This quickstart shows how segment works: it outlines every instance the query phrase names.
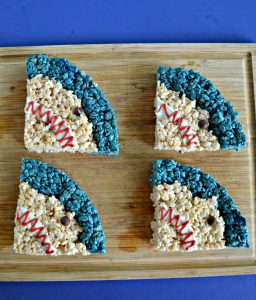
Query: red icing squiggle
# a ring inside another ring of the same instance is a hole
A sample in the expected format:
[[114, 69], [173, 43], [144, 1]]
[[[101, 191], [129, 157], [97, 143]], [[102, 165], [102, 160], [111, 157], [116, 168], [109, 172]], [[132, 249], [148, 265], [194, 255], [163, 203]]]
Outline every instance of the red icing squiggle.
[[162, 108], [163, 109], [167, 118], [170, 119], [172, 116], [172, 118], [171, 122], [175, 125], [179, 125], [179, 131], [185, 131], [185, 133], [183, 133], [181, 137], [184, 138], [188, 138], [187, 145], [189, 146], [193, 144], [196, 145], [199, 143], [197, 141], [193, 141], [198, 137], [194, 134], [189, 134], [188, 132], [190, 131], [191, 127], [182, 125], [182, 124], [184, 120], [180, 115], [180, 117], [178, 116], [179, 112], [177, 111], [174, 112], [170, 114], [168, 113], [166, 104], [164, 103], [162, 103], [159, 108], [156, 112], [160, 112]]
[[38, 239], [42, 239], [41, 241], [41, 245], [43, 246], [47, 246], [46, 254], [52, 254], [56, 251], [50, 249], [52, 247], [51, 243], [47, 242], [46, 241], [48, 237], [46, 234], [42, 234], [42, 233], [45, 229], [43, 226], [39, 227], [37, 227], [37, 222], [38, 224], [39, 220], [38, 218], [32, 218], [30, 221], [29, 219], [28, 221], [30, 212], [28, 210], [22, 214], [20, 216], [20, 208], [18, 208], [17, 213], [16, 220], [21, 223], [22, 226], [29, 226], [27, 225], [31, 224], [29, 231], [33, 233], [33, 232], [37, 232], [35, 236]]
[[189, 223], [189, 221], [179, 224], [181, 216], [178, 214], [174, 216], [173, 215], [173, 209], [171, 208], [168, 209], [166, 213], [165, 210], [162, 206], [161, 211], [161, 219], [164, 220], [168, 215], [169, 213], [170, 217], [169, 223], [172, 225], [174, 225], [177, 230], [178, 235], [185, 238], [181, 239], [181, 245], [185, 245], [188, 244], [190, 245], [186, 247], [185, 250], [188, 250], [196, 244], [196, 241], [194, 240], [187, 241], [192, 235], [193, 237], [193, 232], [183, 233], [182, 231], [186, 228]]
[[57, 124], [56, 123], [58, 119], [58, 116], [52, 115], [54, 116], [51, 116], [51, 112], [50, 110], [43, 112], [44, 108], [42, 104], [39, 104], [35, 110], [35, 103], [34, 101], [30, 101], [27, 105], [26, 111], [29, 112], [30, 108], [33, 115], [39, 114], [38, 115], [41, 119], [45, 117], [46, 115], [47, 121], [48, 123], [52, 123], [50, 129], [53, 130], [57, 129], [57, 130], [53, 132], [56, 137], [60, 134], [63, 133], [63, 137], [59, 139], [57, 138], [60, 143], [67, 141], [63, 146], [62, 144], [62, 148], [70, 147], [74, 147], [75, 145], [71, 142], [73, 142], [74, 138], [73, 136], [68, 136], [70, 133], [70, 129], [66, 127], [67, 128], [63, 128], [65, 124], [63, 120]]

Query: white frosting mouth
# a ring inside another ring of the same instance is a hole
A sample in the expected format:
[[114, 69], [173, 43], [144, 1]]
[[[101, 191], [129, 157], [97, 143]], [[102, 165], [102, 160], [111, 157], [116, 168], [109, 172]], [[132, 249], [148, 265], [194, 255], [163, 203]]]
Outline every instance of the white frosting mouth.
[[32, 114], [39, 118], [42, 122], [47, 123], [49, 123], [50, 128], [53, 132], [56, 137], [56, 138], [61, 145], [62, 148], [70, 147], [73, 148], [78, 148], [78, 144], [71, 129], [67, 126], [66, 125], [64, 120], [60, 117], [56, 115], [49, 109], [40, 104], [29, 97], [27, 97], [26, 101], [26, 105], [24, 110], [26, 114]]
[[17, 207], [16, 216], [16, 221], [24, 227], [24, 228], [29, 230], [32, 235], [35, 235], [35, 239], [36, 237], [41, 243], [42, 247], [46, 248], [45, 251], [46, 254], [54, 255], [56, 251], [56, 249], [52, 244], [49, 238], [47, 230], [38, 218], [34, 216], [31, 212], [24, 207], [20, 206]]
[[172, 226], [176, 228], [178, 236], [180, 237], [181, 244], [184, 250], [188, 251], [192, 251], [197, 250], [197, 242], [194, 234], [194, 230], [193, 230], [189, 221], [189, 218], [179, 214], [175, 209], [164, 204], [162, 204], [160, 210], [160, 220], [164, 220], [168, 222], [170, 226]]
[[182, 117], [179, 111], [176, 111], [171, 107], [164, 102], [158, 97], [156, 97], [155, 104], [156, 109], [155, 112], [157, 117], [160, 118], [164, 117], [166, 118], [172, 123], [179, 126], [179, 131], [187, 146], [194, 146], [199, 145], [198, 137], [197, 136], [192, 130], [188, 122], [184, 119]]

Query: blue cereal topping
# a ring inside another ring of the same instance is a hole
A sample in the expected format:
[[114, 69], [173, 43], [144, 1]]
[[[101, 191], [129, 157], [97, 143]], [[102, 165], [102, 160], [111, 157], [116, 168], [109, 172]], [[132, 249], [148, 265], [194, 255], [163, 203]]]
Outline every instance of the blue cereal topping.
[[218, 139], [221, 149], [231, 149], [238, 150], [246, 145], [246, 137], [241, 125], [237, 119], [238, 113], [234, 111], [234, 109], [230, 102], [227, 102], [223, 97], [219, 90], [218, 91], [212, 82], [193, 70], [188, 70], [181, 68], [174, 68], [163, 66], [159, 66], [157, 73], [157, 78], [160, 82], [165, 84], [167, 89], [173, 90], [177, 92], [185, 93], [190, 100], [196, 100], [196, 105], [203, 109], [208, 111], [210, 116], [209, 121], [209, 128]]
[[20, 182], [26, 182], [40, 193], [50, 196], [54, 195], [64, 206], [67, 211], [75, 213], [75, 218], [79, 225], [83, 228], [83, 232], [80, 234], [79, 238], [82, 243], [86, 245], [88, 251], [92, 253], [104, 254], [106, 252], [105, 247], [105, 236], [98, 213], [84, 191], [78, 186], [74, 180], [72, 180], [63, 172], [54, 167], [42, 162], [25, 158], [22, 160], [22, 167], [20, 177]]
[[188, 189], [193, 193], [193, 197], [198, 197], [206, 199], [216, 196], [218, 203], [218, 209], [225, 223], [225, 228], [224, 237], [226, 246], [234, 248], [240, 247], [249, 248], [248, 239], [248, 232], [245, 219], [241, 214], [232, 198], [228, 194], [225, 188], [216, 182], [209, 174], [203, 173], [200, 169], [186, 165], [182, 165], [172, 160], [157, 160], [152, 162], [152, 173], [149, 179], [150, 181], [151, 187], [164, 183], [172, 184], [176, 180], [182, 185], [186, 185]]
[[40, 54], [38, 55], [34, 55], [27, 58], [26, 68], [27, 76], [30, 79], [39, 74], [53, 78], [60, 82], [65, 89], [72, 90], [77, 97], [81, 100], [84, 111], [87, 116], [89, 121], [93, 126], [93, 136], [98, 148], [98, 154], [117, 155], [119, 151], [118, 140], [118, 133], [116, 120], [114, 111], [110, 106], [109, 102], [101, 91], [93, 81], [91, 77], [84, 72], [79, 70], [77, 66], [72, 66], [66, 58], [50, 58], [45, 55]]

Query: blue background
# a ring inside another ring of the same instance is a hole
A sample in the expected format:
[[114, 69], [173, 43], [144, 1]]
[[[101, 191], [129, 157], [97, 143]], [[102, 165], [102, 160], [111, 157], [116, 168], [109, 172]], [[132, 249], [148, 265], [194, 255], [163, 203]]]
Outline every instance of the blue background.
[[[65, 0], [59, 1], [0, 0], [0, 46], [37, 45], [91, 43], [185, 42], [256, 42], [256, 0], [182, 0], [170, 1], [152, 0], [145, 1], [133, 0], [124, 1], [104, 0]], [[199, 300], [222, 299], [256, 299], [256, 275], [246, 276], [182, 279], [125, 281], [46, 283], [0, 283], [0, 299], [36, 299], [64, 299], [80, 298], [85, 299], [156, 299], [195, 299]]]

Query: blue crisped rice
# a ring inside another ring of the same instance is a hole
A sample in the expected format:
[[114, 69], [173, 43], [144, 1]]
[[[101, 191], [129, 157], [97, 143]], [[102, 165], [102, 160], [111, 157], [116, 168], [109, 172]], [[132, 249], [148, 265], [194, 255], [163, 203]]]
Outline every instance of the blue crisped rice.
[[93, 136], [98, 148], [97, 154], [117, 155], [119, 151], [117, 125], [114, 111], [110, 106], [109, 102], [103, 93], [93, 81], [91, 77], [84, 72], [79, 70], [77, 66], [72, 66], [66, 58], [50, 58], [46, 55], [38, 54], [39, 55], [34, 55], [27, 58], [26, 68], [27, 78], [30, 79], [39, 74], [47, 76], [51, 79], [54, 78], [61, 83], [65, 89], [72, 90], [77, 97], [81, 100], [84, 111], [87, 116], [89, 121], [93, 126]]
[[248, 232], [245, 219], [241, 214], [232, 198], [228, 194], [225, 188], [216, 182], [209, 174], [203, 173], [200, 169], [187, 165], [182, 165], [172, 160], [155, 160], [152, 164], [152, 173], [149, 179], [150, 180], [151, 188], [160, 184], [166, 183], [171, 184], [176, 180], [182, 185], [186, 185], [194, 197], [198, 197], [206, 199], [216, 196], [217, 198], [217, 208], [225, 223], [225, 228], [224, 237], [226, 246], [234, 248], [240, 247], [249, 248], [248, 239]]
[[78, 223], [83, 229], [79, 237], [80, 241], [85, 244], [89, 252], [103, 254], [106, 252], [105, 247], [105, 236], [99, 216], [96, 210], [86, 194], [76, 183], [75, 181], [70, 179], [65, 173], [58, 169], [45, 163], [31, 159], [24, 158], [22, 162], [22, 167], [20, 177], [20, 182], [26, 182], [40, 193], [50, 196], [54, 195], [64, 206], [67, 211], [75, 213], [75, 218]]
[[230, 102], [226, 101], [210, 80], [208, 80], [199, 73], [181, 68], [174, 68], [163, 66], [159, 66], [157, 73], [157, 80], [165, 84], [166, 88], [182, 93], [185, 93], [190, 100], [196, 100], [196, 105], [209, 112], [209, 128], [218, 139], [221, 149], [231, 149], [238, 150], [246, 145], [246, 137], [241, 125], [237, 119], [238, 113], [234, 111], [234, 109]]

